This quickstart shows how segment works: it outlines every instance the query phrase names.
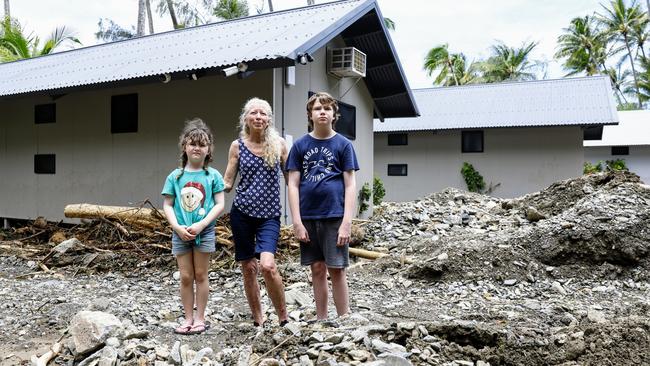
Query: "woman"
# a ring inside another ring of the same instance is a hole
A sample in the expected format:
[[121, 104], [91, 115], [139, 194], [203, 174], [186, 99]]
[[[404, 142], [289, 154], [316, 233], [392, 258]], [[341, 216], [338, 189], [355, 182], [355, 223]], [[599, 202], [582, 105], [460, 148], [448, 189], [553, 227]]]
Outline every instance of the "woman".
[[232, 142], [229, 151], [229, 157], [224, 179], [226, 193], [232, 189], [236, 175], [240, 173], [240, 179], [236, 189], [236, 194], [230, 214], [231, 225], [235, 244], [235, 259], [240, 263], [244, 279], [245, 294], [252, 313], [254, 326], [261, 326], [264, 321], [261, 306], [257, 275], [260, 269], [264, 278], [268, 294], [274, 306], [281, 326], [288, 323], [283, 283], [274, 260], [279, 237], [281, 208], [280, 201], [280, 177], [287, 155], [287, 146], [274, 127], [271, 105], [263, 99], [253, 98], [246, 102], [240, 116], [240, 138]]

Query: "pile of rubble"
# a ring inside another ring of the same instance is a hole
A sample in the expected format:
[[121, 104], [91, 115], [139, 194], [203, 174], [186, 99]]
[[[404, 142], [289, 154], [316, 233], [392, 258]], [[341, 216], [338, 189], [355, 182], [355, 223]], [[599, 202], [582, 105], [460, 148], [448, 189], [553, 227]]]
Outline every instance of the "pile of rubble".
[[[0, 257], [0, 352], [0, 364], [28, 364], [29, 355], [35, 355], [34, 363], [51, 357], [50, 364], [67, 365], [361, 365], [565, 365], [604, 364], [631, 365], [650, 364], [650, 187], [642, 184], [634, 174], [613, 171], [559, 182], [542, 191], [514, 199], [501, 199], [447, 188], [415, 202], [383, 203], [364, 226], [366, 238], [362, 248], [387, 254], [376, 261], [357, 259], [349, 270], [352, 315], [340, 319], [330, 312], [332, 321], [316, 322], [307, 269], [299, 265], [295, 252], [287, 252], [277, 261], [285, 282], [290, 324], [280, 328], [267, 295], [263, 292], [263, 306], [268, 320], [262, 328], [253, 327], [243, 292], [241, 273], [235, 265], [213, 266], [210, 275], [211, 294], [206, 315], [212, 327], [201, 335], [183, 336], [172, 334], [182, 317], [178, 291], [178, 275], [169, 263], [161, 267], [149, 256], [140, 271], [111, 269], [97, 273], [77, 274], [75, 267], [41, 272], [36, 263], [8, 253]], [[89, 244], [82, 239], [67, 251], [83, 250]], [[54, 252], [51, 261], [62, 260]]]

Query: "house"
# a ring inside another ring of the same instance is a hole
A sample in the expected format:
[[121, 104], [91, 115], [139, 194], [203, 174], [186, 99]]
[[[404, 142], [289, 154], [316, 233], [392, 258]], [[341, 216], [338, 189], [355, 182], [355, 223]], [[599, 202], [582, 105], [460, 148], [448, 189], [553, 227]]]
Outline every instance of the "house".
[[[307, 132], [305, 104], [309, 91], [327, 91], [346, 105], [347, 117], [340, 125], [353, 140], [361, 166], [358, 176], [359, 186], [372, 181], [373, 153], [372, 119], [416, 116], [418, 112], [376, 0], [348, 0], [265, 14], [73, 50], [27, 60], [0, 64], [0, 166], [3, 173], [0, 182], [0, 217], [26, 219], [43, 216], [50, 220], [62, 220], [65, 204], [86, 202], [107, 205], [136, 205], [148, 198], [157, 208], [162, 206], [161, 190], [164, 177], [179, 164], [178, 137], [185, 120], [198, 116], [206, 121], [216, 136], [213, 166], [223, 172], [226, 166], [229, 143], [237, 137], [238, 116], [245, 101], [253, 95], [268, 100], [274, 108], [276, 126], [289, 141]], [[341, 77], [328, 72], [327, 51], [344, 47], [354, 47], [366, 55], [365, 77]], [[230, 208], [232, 193], [225, 204]]]
[[612, 126], [604, 126], [601, 140], [584, 140], [584, 149], [585, 161], [595, 164], [601, 161], [614, 160], [620, 159], [624, 160], [629, 170], [639, 175], [643, 182], [650, 185], [650, 111], [644, 110], [636, 110], [632, 111], [622, 111], [618, 112], [620, 121], [618, 125]]
[[484, 178], [487, 187], [492, 186], [492, 194], [499, 197], [513, 197], [536, 191], [558, 180], [577, 176], [582, 173], [584, 157], [582, 146], [583, 137], [599, 137], [603, 125], [616, 124], [618, 119], [609, 78], [602, 76], [592, 77], [433, 88], [412, 90], [421, 115], [416, 118], [393, 119], [388, 117], [384, 122], [374, 121], [375, 151], [374, 172], [384, 183], [386, 190], [386, 200], [397, 201], [412, 200], [449, 187], [468, 189], [460, 172], [463, 162], [471, 163]]

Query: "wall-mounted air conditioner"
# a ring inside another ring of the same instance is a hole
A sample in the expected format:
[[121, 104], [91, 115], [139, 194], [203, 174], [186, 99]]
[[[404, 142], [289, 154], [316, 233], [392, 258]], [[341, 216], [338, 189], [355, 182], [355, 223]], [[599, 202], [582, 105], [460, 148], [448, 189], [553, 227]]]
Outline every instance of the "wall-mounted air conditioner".
[[366, 54], [353, 47], [346, 47], [344, 48], [340, 48], [328, 49], [328, 73], [332, 74], [339, 77], [366, 77]]

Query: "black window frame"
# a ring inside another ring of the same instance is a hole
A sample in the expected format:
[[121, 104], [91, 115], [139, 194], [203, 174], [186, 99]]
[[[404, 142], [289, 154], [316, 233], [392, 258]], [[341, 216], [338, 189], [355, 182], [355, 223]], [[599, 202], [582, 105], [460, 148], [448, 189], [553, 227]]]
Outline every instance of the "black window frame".
[[[461, 131], [461, 153], [484, 153], [484, 130], [467, 130], [465, 131]], [[472, 148], [473, 144], [468, 140], [473, 137], [477, 137], [480, 138], [480, 149], [476, 148]]]
[[138, 133], [139, 115], [139, 100], [138, 93], [115, 95], [111, 96], [111, 134], [128, 133]]
[[34, 174], [47, 174], [51, 175], [56, 174], [56, 154], [34, 154]]
[[[390, 176], [408, 176], [408, 164], [388, 164], [387, 167], [387, 175]], [[391, 168], [396, 169], [400, 169], [399, 173], [395, 173], [395, 171], [391, 172]], [[401, 171], [404, 171], [402, 175]]]
[[387, 135], [387, 142], [388, 146], [407, 146], [408, 144], [408, 133], [391, 133]]
[[56, 103], [47, 103], [43, 104], [38, 104], [34, 106], [34, 124], [45, 124], [56, 123]]
[[611, 155], [614, 156], [625, 156], [629, 155], [629, 146], [611, 146]]

